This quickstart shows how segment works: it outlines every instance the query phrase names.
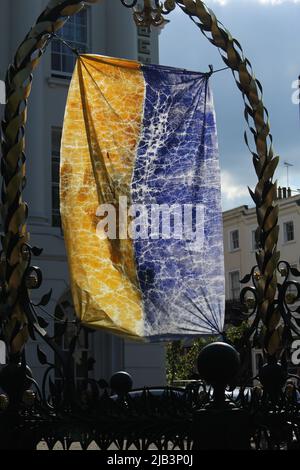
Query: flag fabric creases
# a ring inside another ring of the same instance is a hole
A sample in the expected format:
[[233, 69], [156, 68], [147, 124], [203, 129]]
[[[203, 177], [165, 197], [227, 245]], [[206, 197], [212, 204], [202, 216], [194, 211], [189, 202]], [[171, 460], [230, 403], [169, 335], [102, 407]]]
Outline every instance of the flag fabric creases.
[[[60, 189], [61, 213], [70, 273], [72, 293], [76, 312], [82, 323], [93, 328], [103, 328], [128, 337], [154, 341], [221, 333], [223, 329], [225, 299], [220, 176], [214, 107], [207, 74], [93, 55], [83, 55], [78, 58], [69, 91], [65, 115], [61, 152]], [[108, 212], [112, 214], [116, 225], [107, 231], [101, 221], [109, 222]]]

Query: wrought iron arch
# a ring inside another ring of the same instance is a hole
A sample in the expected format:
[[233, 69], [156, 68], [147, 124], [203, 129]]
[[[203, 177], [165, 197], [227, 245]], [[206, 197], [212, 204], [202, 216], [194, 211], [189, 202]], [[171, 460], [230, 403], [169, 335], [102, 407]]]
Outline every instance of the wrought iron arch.
[[[41, 14], [17, 50], [13, 63], [7, 71], [6, 82], [7, 101], [2, 124], [2, 157], [1, 161], [2, 187], [2, 203], [1, 212], [3, 221], [2, 252], [0, 264], [1, 295], [0, 308], [0, 318], [9, 352], [13, 355], [21, 353], [28, 336], [34, 330], [45, 338], [47, 336], [31, 307], [28, 291], [41, 285], [41, 274], [38, 268], [31, 267], [31, 255], [39, 255], [41, 250], [30, 246], [26, 225], [28, 207], [21, 197], [26, 184], [25, 169], [25, 134], [27, 103], [30, 95], [34, 71], [38, 65], [54, 33], [60, 29], [70, 16], [79, 12], [85, 3], [96, 3], [97, 0], [84, 1], [76, 0], [50, 0], [47, 7]], [[245, 132], [246, 143], [253, 156], [253, 164], [258, 180], [255, 190], [249, 190], [256, 207], [258, 226], [256, 232], [256, 238], [260, 247], [256, 254], [259, 273], [255, 283], [256, 313], [257, 321], [262, 320], [266, 328], [265, 349], [269, 356], [279, 357], [283, 349], [282, 328], [279, 324], [281, 316], [276, 300], [277, 287], [276, 270], [280, 255], [277, 250], [278, 232], [278, 207], [275, 203], [277, 189], [273, 177], [280, 158], [274, 155], [268, 115], [262, 99], [262, 86], [255, 77], [248, 59], [244, 57], [241, 45], [219, 21], [211, 10], [200, 0], [145, 0], [143, 9], [135, 10], [134, 17], [138, 25], [157, 25], [162, 23], [163, 15], [168, 14], [177, 6], [197, 25], [208, 40], [220, 50], [223, 61], [232, 71], [236, 84], [242, 95], [245, 105], [244, 115], [254, 140], [255, 150], [250, 150], [247, 137]], [[137, 2], [120, 0], [125, 7], [132, 8]], [[252, 278], [248, 276], [246, 282]]]

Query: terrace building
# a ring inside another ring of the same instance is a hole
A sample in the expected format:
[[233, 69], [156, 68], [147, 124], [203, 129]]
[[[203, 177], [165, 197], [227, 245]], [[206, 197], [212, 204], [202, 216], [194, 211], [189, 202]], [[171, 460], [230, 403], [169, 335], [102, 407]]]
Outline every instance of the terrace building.
[[[255, 238], [255, 231], [257, 227], [256, 214], [256, 209], [245, 206], [240, 206], [223, 213], [224, 241], [225, 278], [227, 311], [227, 319], [230, 323], [235, 321], [235, 313], [234, 306], [239, 303], [240, 290], [244, 286], [240, 284], [240, 280], [251, 271], [252, 267], [256, 265], [255, 251], [258, 247]], [[278, 246], [278, 250], [281, 254], [280, 259], [288, 262], [290, 266], [300, 269], [300, 194], [292, 195], [290, 188], [278, 188], [278, 198], [276, 202], [279, 207], [279, 224], [280, 228]], [[257, 370], [258, 356], [261, 352], [258, 350], [253, 350], [252, 364], [254, 374]], [[278, 272], [278, 282], [280, 282], [281, 277]]]

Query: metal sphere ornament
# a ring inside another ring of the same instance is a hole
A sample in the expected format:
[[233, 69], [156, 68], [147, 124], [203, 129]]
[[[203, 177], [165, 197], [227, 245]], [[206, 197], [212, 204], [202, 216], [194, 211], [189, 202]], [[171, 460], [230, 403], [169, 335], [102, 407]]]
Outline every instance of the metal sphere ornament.
[[224, 387], [232, 382], [238, 373], [240, 365], [240, 360], [238, 352], [233, 347], [226, 343], [220, 342], [215, 342], [204, 347], [201, 351], [198, 358], [198, 371], [201, 379], [213, 386], [219, 385]]
[[112, 376], [110, 380], [110, 386], [111, 390], [115, 392], [119, 395], [124, 395], [130, 391], [132, 389], [133, 381], [131, 377], [127, 372], [123, 371], [119, 371]]

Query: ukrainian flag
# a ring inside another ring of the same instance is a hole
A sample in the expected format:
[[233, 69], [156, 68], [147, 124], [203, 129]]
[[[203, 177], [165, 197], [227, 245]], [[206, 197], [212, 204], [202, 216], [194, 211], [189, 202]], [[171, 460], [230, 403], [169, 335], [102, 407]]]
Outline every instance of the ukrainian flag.
[[[64, 123], [61, 153], [61, 214], [70, 271], [72, 293], [76, 312], [82, 323], [92, 328], [101, 328], [136, 339], [167, 340], [183, 337], [222, 333], [224, 320], [224, 274], [219, 162], [214, 107], [207, 74], [94, 55], [81, 55], [78, 59], [69, 90]], [[151, 228], [151, 212], [152, 208], [186, 207], [191, 209], [194, 232], [198, 227], [201, 237], [194, 240], [188, 237], [168, 237], [158, 233], [163, 223], [159, 220], [156, 233], [145, 232], [136, 237], [128, 237], [124, 226], [136, 223], [130, 213], [125, 220], [119, 203], [127, 199], [129, 205], [138, 205], [148, 211], [146, 217]], [[99, 236], [99, 207], [105, 208], [114, 207], [117, 221], [116, 237]], [[200, 219], [195, 221], [195, 207], [202, 208]]]

